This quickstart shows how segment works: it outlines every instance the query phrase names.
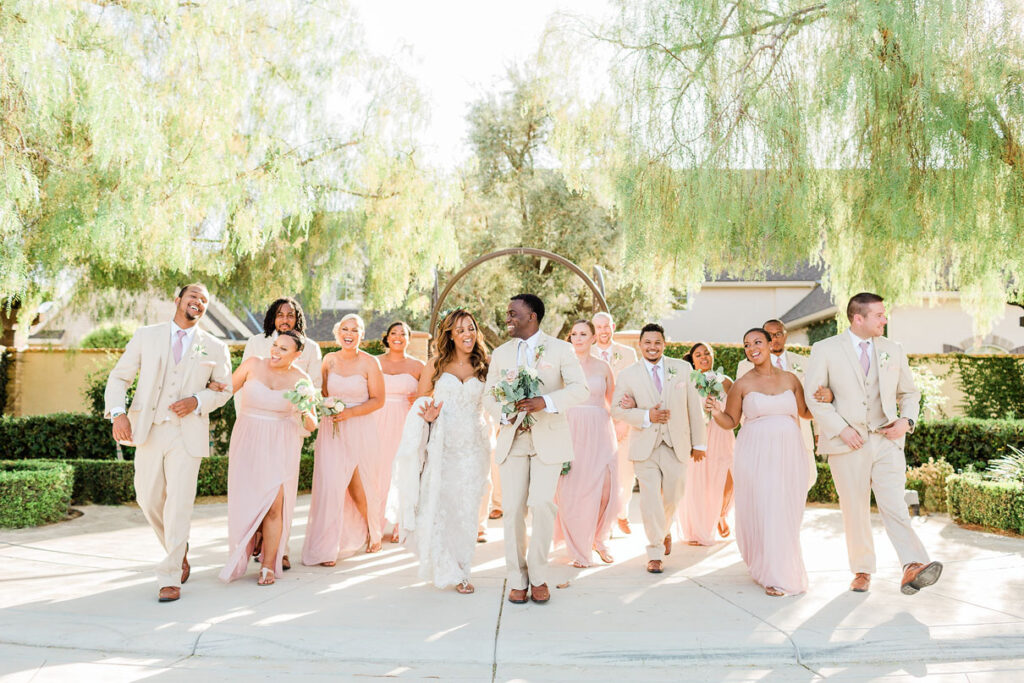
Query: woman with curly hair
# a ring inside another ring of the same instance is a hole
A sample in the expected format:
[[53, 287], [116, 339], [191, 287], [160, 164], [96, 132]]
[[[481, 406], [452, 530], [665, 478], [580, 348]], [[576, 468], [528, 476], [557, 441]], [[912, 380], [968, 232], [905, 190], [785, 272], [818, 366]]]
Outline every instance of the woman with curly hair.
[[440, 588], [454, 586], [459, 593], [468, 594], [474, 591], [469, 575], [476, 542], [479, 504], [485, 488], [491, 451], [490, 431], [482, 406], [488, 363], [487, 349], [474, 316], [463, 308], [446, 314], [437, 329], [434, 355], [420, 375], [419, 389], [421, 396], [410, 411], [396, 456], [395, 475], [397, 499], [389, 507], [404, 540], [419, 555], [419, 576]]

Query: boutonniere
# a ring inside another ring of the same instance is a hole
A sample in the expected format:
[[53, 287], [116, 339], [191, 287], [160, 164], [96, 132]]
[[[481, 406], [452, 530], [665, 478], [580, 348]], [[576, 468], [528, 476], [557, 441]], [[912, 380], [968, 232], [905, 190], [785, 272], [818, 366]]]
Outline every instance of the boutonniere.
[[535, 353], [534, 360], [535, 365], [539, 360], [543, 354], [545, 350], [545, 346], [542, 344], [537, 346]]
[[617, 352], [614, 352], [612, 357], [613, 361], [613, 364], [617, 365], [622, 359], [622, 357], [621, 353], [616, 351]]
[[802, 367], [799, 363], [795, 362], [793, 363], [792, 364], [792, 370], [796, 372], [801, 373], [803, 372]]
[[883, 351], [879, 353], [879, 360], [881, 365], [887, 365], [890, 359], [890, 354]]
[[678, 372], [677, 368], [673, 367], [669, 366], [671, 367], [668, 367], [666, 372], [669, 379], [673, 379]]
[[200, 343], [195, 343], [192, 348], [192, 356], [194, 359], [204, 357], [208, 355], [206, 349], [204, 345]]

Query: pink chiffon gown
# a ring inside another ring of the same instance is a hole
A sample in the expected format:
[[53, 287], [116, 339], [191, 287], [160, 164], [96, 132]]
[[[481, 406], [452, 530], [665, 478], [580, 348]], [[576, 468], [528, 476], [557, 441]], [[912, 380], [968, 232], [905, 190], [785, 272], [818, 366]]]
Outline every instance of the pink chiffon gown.
[[791, 389], [777, 395], [750, 392], [743, 399], [744, 422], [736, 440], [734, 469], [736, 534], [738, 547], [753, 579], [762, 586], [778, 588], [789, 595], [807, 591], [808, 580], [801, 552], [800, 530], [807, 492], [807, 455], [797, 418], [797, 400]]
[[282, 534], [274, 564], [275, 575], [280, 578], [282, 574], [282, 562], [291, 528], [296, 497], [301, 448], [306, 432], [302, 427], [295, 406], [284, 397], [285, 390], [272, 390], [258, 380], [249, 379], [234, 396], [237, 418], [230, 437], [228, 483], [228, 522], [229, 558], [219, 577], [227, 583], [244, 575], [254, 547], [254, 535], [279, 492], [283, 489]]
[[572, 438], [574, 458], [569, 472], [559, 479], [555, 500], [558, 508], [554, 541], [565, 540], [568, 555], [581, 564], [590, 565], [593, 547], [605, 551], [605, 544], [619, 509], [617, 478], [616, 433], [605, 402], [606, 381], [603, 373], [587, 376], [590, 394], [586, 401], [568, 409], [566, 415]]
[[382, 522], [382, 528], [388, 528], [388, 523], [385, 517], [385, 508], [391, 484], [392, 465], [401, 439], [406, 418], [411, 407], [408, 396], [417, 392], [418, 380], [409, 373], [384, 374], [386, 394], [385, 404], [376, 414], [378, 418], [379, 455], [380, 467], [372, 471], [380, 475], [372, 482], [368, 482], [364, 476], [364, 485], [375, 489], [379, 505], [375, 509]]
[[[368, 510], [375, 511], [380, 506], [375, 489], [364, 482], [376, 480], [379, 457], [378, 418], [373, 412], [337, 423], [337, 435], [330, 417], [322, 418], [316, 438], [312, 495], [302, 555], [302, 564], [313, 565], [333, 561], [365, 548], [369, 534], [368, 526], [348, 492], [348, 485], [357, 466], [363, 479]], [[366, 378], [361, 375], [342, 376], [332, 372], [327, 379], [328, 394], [343, 401], [347, 409], [366, 402], [369, 397]], [[380, 532], [379, 519], [375, 516], [376, 534]]]
[[[717, 523], [725, 517], [732, 506], [733, 498], [731, 492], [728, 501], [724, 497], [725, 482], [732, 467], [735, 438], [734, 431], [723, 429], [712, 419], [708, 425], [706, 457], [699, 462], [688, 461], [688, 465], [683, 500], [677, 513], [677, 520], [683, 540], [707, 546], [715, 543]], [[724, 407], [719, 401], [719, 409]]]

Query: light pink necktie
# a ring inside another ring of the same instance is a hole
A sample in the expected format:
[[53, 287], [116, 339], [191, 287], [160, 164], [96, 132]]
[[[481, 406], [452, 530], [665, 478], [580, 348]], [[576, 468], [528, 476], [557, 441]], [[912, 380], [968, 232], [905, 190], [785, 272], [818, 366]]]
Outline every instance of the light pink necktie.
[[659, 395], [663, 392], [663, 385], [661, 380], [659, 376], [659, 366], [654, 366], [652, 370], [653, 377], [653, 381], [656, 389]]
[[868, 354], [869, 343], [865, 341], [859, 343], [860, 349], [860, 363], [864, 373], [866, 376], [868, 374], [870, 366], [870, 360]]
[[172, 346], [172, 350], [174, 358], [176, 364], [180, 363], [183, 353], [183, 340], [187, 333], [185, 330], [177, 330], [177, 337]]
[[611, 359], [611, 355], [610, 350], [603, 350], [602, 353], [603, 360], [610, 363]]

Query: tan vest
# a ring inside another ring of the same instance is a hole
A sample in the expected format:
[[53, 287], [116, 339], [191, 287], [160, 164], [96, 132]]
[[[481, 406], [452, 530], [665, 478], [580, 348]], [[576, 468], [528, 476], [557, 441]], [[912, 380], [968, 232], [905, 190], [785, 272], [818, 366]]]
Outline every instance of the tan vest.
[[[174, 424], [180, 424], [180, 418], [170, 409], [170, 405], [181, 399], [182, 388], [185, 378], [185, 370], [188, 365], [187, 358], [187, 350], [183, 350], [182, 361], [175, 365], [172, 350], [168, 350], [163, 379], [158, 387], [158, 395], [155, 408], [153, 424], [160, 424], [166, 422]], [[168, 341], [169, 347], [172, 342]]]

